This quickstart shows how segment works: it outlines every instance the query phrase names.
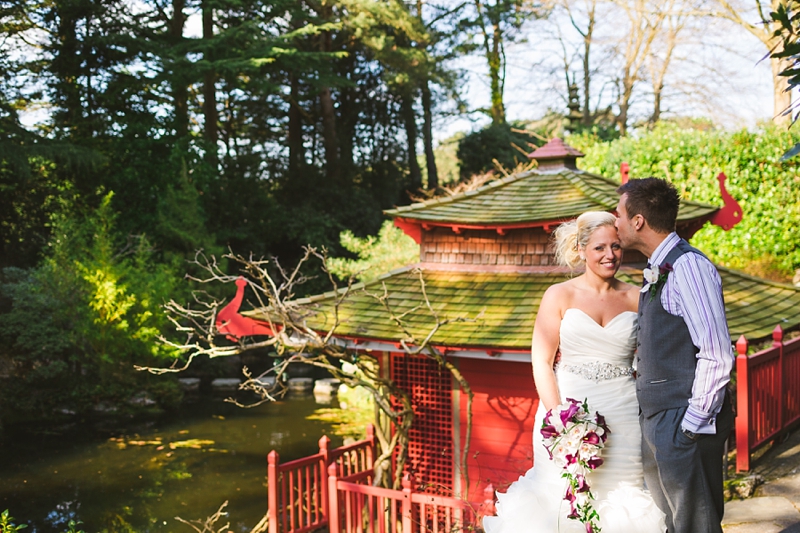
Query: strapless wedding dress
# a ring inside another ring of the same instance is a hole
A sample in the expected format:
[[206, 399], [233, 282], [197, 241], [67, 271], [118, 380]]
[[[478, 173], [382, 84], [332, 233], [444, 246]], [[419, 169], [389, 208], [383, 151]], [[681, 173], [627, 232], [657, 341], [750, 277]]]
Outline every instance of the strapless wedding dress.
[[[664, 514], [658, 509], [647, 491], [643, 490], [643, 477], [641, 457], [641, 436], [638, 418], [638, 407], [631, 367], [636, 344], [636, 312], [622, 312], [603, 327], [582, 311], [571, 307], [566, 311], [560, 326], [560, 361], [555, 369], [561, 398], [587, 399], [590, 410], [599, 412], [605, 419], [611, 432], [602, 453], [604, 463], [590, 474], [589, 481], [596, 499], [592, 504], [599, 514], [602, 533], [665, 533]], [[561, 476], [563, 471], [550, 460], [539, 431], [545, 412], [541, 402], [535, 418], [533, 440], [535, 466], [509, 487], [506, 493], [498, 493], [497, 516], [485, 518], [483, 523], [486, 533], [585, 533], [585, 527], [580, 521], [568, 519], [569, 505], [563, 498], [566, 491], [566, 481]]]

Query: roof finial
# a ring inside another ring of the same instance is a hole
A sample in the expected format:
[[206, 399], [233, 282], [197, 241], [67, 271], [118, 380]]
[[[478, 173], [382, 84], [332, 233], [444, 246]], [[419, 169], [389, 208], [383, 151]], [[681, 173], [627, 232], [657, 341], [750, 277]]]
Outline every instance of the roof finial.
[[565, 143], [561, 138], [554, 138], [543, 146], [538, 148], [528, 155], [529, 158], [534, 159], [538, 162], [538, 168], [540, 171], [549, 170], [557, 170], [565, 168], [577, 170], [576, 161], [578, 157], [584, 157], [583, 153]]

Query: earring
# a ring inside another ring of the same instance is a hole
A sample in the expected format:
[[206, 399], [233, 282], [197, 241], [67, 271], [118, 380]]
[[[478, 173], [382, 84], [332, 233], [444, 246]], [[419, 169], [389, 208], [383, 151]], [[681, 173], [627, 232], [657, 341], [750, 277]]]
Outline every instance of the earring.
[[581, 253], [580, 255], [579, 253], [579, 256], [581, 261], [585, 261], [586, 259], [585, 255]]

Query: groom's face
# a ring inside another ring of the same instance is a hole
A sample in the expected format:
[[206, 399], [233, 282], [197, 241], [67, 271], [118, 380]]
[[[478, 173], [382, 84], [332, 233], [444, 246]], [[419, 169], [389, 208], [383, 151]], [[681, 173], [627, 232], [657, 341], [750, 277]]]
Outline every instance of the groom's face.
[[627, 199], [627, 192], [620, 197], [616, 210], [616, 221], [615, 225], [618, 233], [618, 237], [623, 248], [631, 248], [635, 242], [636, 238], [636, 232], [631, 220], [628, 216], [626, 205]]

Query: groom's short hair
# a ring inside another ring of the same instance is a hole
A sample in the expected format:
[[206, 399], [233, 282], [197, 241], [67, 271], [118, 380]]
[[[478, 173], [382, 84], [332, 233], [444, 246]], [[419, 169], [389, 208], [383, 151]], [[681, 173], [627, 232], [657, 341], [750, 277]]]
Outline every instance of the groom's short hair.
[[661, 233], [667, 233], [675, 231], [677, 215], [680, 204], [680, 197], [673, 184], [661, 178], [649, 177], [641, 179], [633, 179], [621, 185], [617, 190], [620, 195], [627, 194], [625, 206], [629, 218], [640, 213], [654, 231]]

